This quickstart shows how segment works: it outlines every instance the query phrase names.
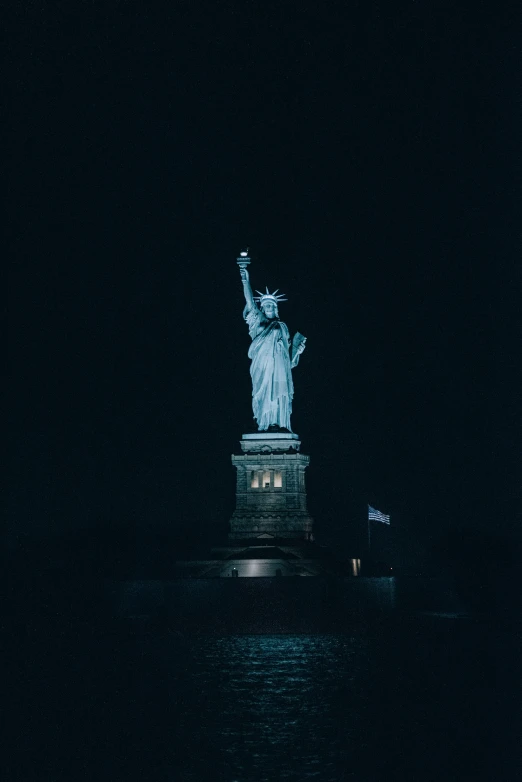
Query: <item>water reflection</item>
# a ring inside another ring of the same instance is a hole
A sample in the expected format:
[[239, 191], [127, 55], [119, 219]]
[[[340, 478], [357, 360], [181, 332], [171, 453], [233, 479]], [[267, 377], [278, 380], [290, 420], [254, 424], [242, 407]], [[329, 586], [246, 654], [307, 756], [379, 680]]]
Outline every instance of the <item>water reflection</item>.
[[267, 779], [338, 779], [336, 770], [340, 763], [345, 767], [353, 750], [354, 726], [364, 710], [365, 672], [367, 668], [367, 642], [359, 637], [313, 636], [245, 636], [216, 639], [204, 647], [206, 676], [215, 676], [219, 683], [212, 709], [218, 707], [220, 714], [217, 741], [222, 748], [237, 779], [263, 778], [263, 768]]
[[[141, 779], [180, 782], [245, 782], [312, 779], [324, 782], [391, 780], [516, 779], [505, 767], [519, 749], [519, 723], [511, 717], [519, 694], [520, 632], [513, 639], [507, 629], [449, 612], [454, 598], [418, 580], [410, 587], [399, 579], [352, 579], [345, 585], [310, 579], [281, 580], [282, 584], [262, 579], [185, 580], [182, 584], [137, 584], [125, 591], [120, 619], [97, 618], [95, 625], [71, 624], [70, 632], [48, 630], [48, 621], [17, 651], [13, 677], [17, 702], [31, 715], [30, 728], [16, 729], [22, 758], [4, 774], [6, 779], [48, 780]], [[493, 737], [497, 743], [496, 768], [488, 769], [486, 753]], [[240, 634], [239, 627], [275, 628], [264, 634]], [[284, 633], [297, 625], [315, 631]]]
[[[358, 616], [340, 632], [318, 634], [226, 635], [218, 636], [185, 634], [167, 622], [137, 621], [129, 633], [108, 624], [94, 636], [52, 636], [20, 651], [16, 686], [18, 705], [25, 696], [29, 713], [38, 717], [38, 730], [18, 730], [18, 741], [24, 750], [16, 768], [10, 767], [5, 778], [46, 780], [141, 779], [180, 782], [245, 782], [312, 779], [324, 782], [391, 780], [512, 779], [504, 766], [520, 745], [518, 726], [512, 717], [520, 654], [508, 632], [487, 632], [482, 624], [432, 616], [400, 618], [397, 613], [379, 613], [363, 620]], [[486, 753], [493, 735], [498, 744], [497, 770], [487, 768]], [[503, 664], [492, 668], [496, 654]]]

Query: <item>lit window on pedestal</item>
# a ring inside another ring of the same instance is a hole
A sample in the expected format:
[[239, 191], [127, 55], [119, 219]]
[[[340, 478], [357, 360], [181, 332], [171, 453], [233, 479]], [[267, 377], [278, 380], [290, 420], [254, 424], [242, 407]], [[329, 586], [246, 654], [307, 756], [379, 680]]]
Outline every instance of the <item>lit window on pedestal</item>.
[[270, 472], [268, 471], [264, 471], [263, 474], [263, 487], [265, 488], [269, 488], [270, 486]]
[[275, 471], [274, 472], [274, 488], [282, 488], [282, 472], [277, 470]]
[[259, 476], [257, 471], [252, 471], [251, 474], [251, 488], [259, 488]]

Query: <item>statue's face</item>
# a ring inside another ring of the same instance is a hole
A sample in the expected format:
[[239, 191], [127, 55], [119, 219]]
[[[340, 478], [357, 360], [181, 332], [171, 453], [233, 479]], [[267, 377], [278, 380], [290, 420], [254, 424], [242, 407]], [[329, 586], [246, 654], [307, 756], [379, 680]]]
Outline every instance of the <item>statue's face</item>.
[[262, 306], [262, 310], [265, 316], [269, 319], [273, 319], [277, 316], [277, 312], [275, 303], [270, 300], [266, 300]]

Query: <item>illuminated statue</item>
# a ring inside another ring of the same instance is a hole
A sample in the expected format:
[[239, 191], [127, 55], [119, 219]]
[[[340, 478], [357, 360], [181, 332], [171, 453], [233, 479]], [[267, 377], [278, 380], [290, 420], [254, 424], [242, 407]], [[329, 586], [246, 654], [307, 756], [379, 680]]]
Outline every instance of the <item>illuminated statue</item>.
[[247, 267], [250, 262], [246, 251], [238, 258], [246, 303], [243, 315], [248, 325], [252, 343], [248, 352], [251, 364], [253, 411], [260, 432], [275, 426], [291, 431], [290, 420], [294, 390], [291, 370], [298, 364], [299, 358], [305, 347], [306, 338], [297, 332], [291, 342], [287, 325], [279, 320], [278, 303], [286, 300], [275, 292], [270, 294], [267, 287], [265, 294], [254, 297], [251, 289]]

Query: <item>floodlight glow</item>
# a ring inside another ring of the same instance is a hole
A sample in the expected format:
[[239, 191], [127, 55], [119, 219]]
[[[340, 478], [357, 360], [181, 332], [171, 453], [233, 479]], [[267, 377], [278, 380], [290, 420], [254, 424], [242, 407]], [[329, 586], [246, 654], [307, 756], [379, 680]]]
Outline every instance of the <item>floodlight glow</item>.
[[241, 253], [240, 251], [240, 256], [243, 257], [247, 257], [247, 252], [243, 251]]

